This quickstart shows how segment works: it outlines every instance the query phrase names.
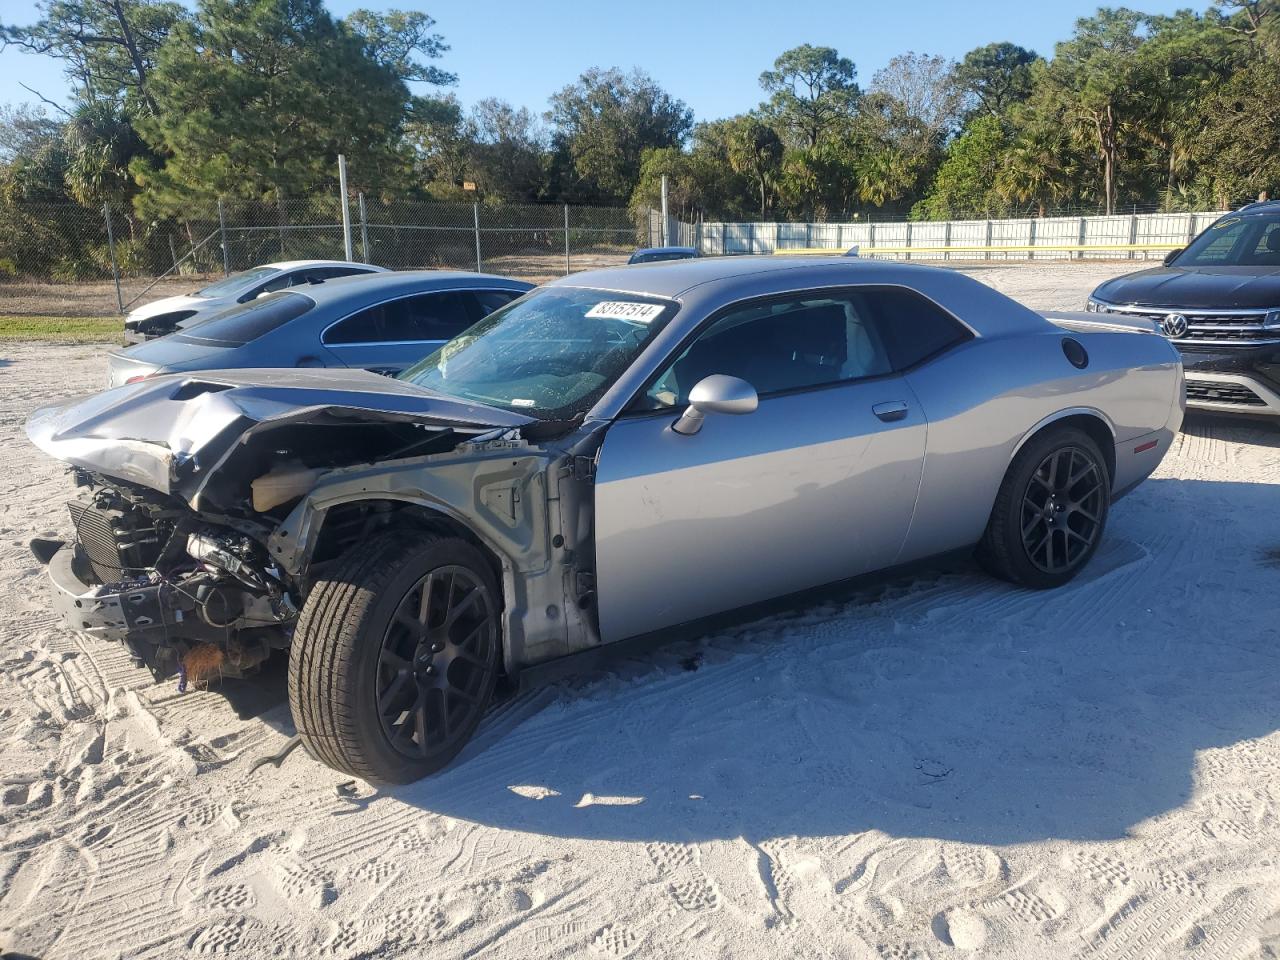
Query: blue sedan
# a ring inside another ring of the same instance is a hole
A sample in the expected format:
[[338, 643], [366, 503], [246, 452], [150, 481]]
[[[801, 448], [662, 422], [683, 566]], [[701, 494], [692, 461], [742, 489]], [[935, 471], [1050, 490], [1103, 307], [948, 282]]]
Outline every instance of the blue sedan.
[[392, 272], [331, 280], [323, 284], [271, 293], [232, 308], [172, 334], [114, 352], [109, 357], [109, 386], [115, 386], [160, 374], [195, 370], [274, 367], [352, 367], [395, 375], [494, 311], [533, 287], [528, 282], [469, 272], [416, 271]]

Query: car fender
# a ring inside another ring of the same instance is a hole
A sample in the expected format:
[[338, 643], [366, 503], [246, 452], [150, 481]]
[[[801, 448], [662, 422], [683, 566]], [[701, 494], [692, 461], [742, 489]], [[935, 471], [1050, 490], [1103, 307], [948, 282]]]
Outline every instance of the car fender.
[[1011, 463], [1028, 441], [1049, 425], [1071, 417], [1082, 416], [1089, 416], [1099, 421], [1106, 427], [1111, 439], [1111, 445], [1114, 446], [1116, 441], [1116, 426], [1108, 415], [1099, 408], [1088, 406], [1073, 406], [1058, 411], [1043, 418], [1026, 430], [1011, 450], [1007, 461]]
[[554, 562], [553, 528], [560, 529], [551, 507], [558, 506], [558, 496], [549, 496], [548, 485], [554, 481], [557, 456], [521, 441], [494, 440], [462, 445], [447, 453], [333, 470], [323, 475], [268, 538], [272, 557], [292, 576], [304, 576], [330, 509], [359, 501], [393, 501], [415, 506], [447, 519], [472, 535], [502, 567], [504, 654], [508, 673], [513, 676], [521, 664], [556, 658], [595, 642], [596, 628], [571, 597], [564, 564]]

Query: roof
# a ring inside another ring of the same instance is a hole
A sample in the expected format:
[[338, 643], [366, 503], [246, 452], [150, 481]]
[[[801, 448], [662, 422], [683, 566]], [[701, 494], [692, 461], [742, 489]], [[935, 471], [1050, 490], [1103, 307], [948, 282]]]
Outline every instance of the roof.
[[285, 293], [300, 293], [312, 299], [318, 306], [350, 299], [363, 299], [372, 293], [379, 296], [394, 296], [398, 294], [456, 288], [496, 287], [524, 291], [532, 288], [534, 284], [501, 276], [464, 271], [419, 270], [415, 271], [385, 271], [374, 274], [361, 274], [328, 280], [323, 283], [289, 288]]
[[918, 292], [952, 312], [982, 336], [996, 336], [1048, 329], [1046, 320], [1017, 302], [958, 270], [919, 264], [841, 256], [733, 256], [676, 260], [582, 272], [556, 280], [547, 286], [586, 288], [677, 300], [686, 306], [673, 326], [684, 325], [686, 312], [697, 318], [732, 302], [801, 290], [857, 285], [903, 286]]
[[360, 268], [375, 272], [386, 272], [387, 268], [371, 264], [354, 261], [317, 259], [315, 260], [297, 260], [273, 262], [259, 265], [259, 266], [277, 269], [294, 269], [304, 267], [337, 266]]
[[[552, 285], [605, 289], [677, 299], [697, 286], [747, 277], [758, 279], [771, 276], [776, 278], [779, 289], [786, 289], [797, 271], [830, 274], [827, 284], [837, 284], [846, 280], [852, 283], [874, 283], [878, 275], [895, 275], [904, 269], [914, 272], [928, 271], [953, 275], [952, 271], [918, 265], [840, 256], [797, 256], [784, 258], [773, 256], [722, 256], [658, 262], [643, 265], [643, 269], [627, 266], [580, 272], [552, 281]], [[802, 283], [812, 282], [806, 278]]]
[[1264, 200], [1249, 203], [1244, 205], [1233, 213], [1269, 213], [1280, 212], [1280, 200]]

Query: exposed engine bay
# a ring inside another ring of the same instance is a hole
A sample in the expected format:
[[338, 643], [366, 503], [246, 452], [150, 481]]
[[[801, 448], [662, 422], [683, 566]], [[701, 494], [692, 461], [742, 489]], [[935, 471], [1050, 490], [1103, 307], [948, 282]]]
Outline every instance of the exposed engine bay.
[[[240, 677], [260, 666], [274, 649], [286, 648], [301, 599], [296, 585], [270, 560], [263, 543], [248, 534], [206, 522], [183, 502], [78, 470], [75, 477], [88, 497], [68, 504], [77, 541], [67, 553], [74, 578], [103, 598], [120, 598], [112, 619], [124, 628], [118, 637], [159, 679], [177, 672], [182, 680], [202, 680], [213, 674]], [[95, 632], [95, 615], [114, 608], [106, 603], [83, 606], [92, 598], [81, 596], [84, 629]]]
[[318, 404], [304, 372], [283, 386], [266, 372], [238, 372], [234, 382], [205, 377], [159, 379], [36, 413], [27, 429], [34, 442], [68, 462], [80, 496], [68, 506], [75, 539], [46, 558], [64, 618], [77, 630], [121, 642], [160, 679], [177, 673], [181, 683], [247, 675], [264, 663], [273, 650], [287, 648], [312, 584], [354, 544], [387, 529], [412, 528], [460, 533], [485, 548], [508, 592], [509, 666], [554, 657], [598, 640], [591, 609], [594, 585], [590, 567], [590, 468], [579, 452], [554, 442], [575, 428], [429, 397], [372, 374], [353, 374], [363, 391], [336, 405], [330, 390]]

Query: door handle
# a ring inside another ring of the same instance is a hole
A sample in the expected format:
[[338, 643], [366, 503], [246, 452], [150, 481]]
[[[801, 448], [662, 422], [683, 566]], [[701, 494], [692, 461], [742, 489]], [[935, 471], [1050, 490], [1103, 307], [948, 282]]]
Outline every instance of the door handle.
[[881, 420], [885, 422], [895, 422], [906, 418], [908, 411], [908, 404], [904, 401], [888, 401], [873, 405], [872, 412]]

